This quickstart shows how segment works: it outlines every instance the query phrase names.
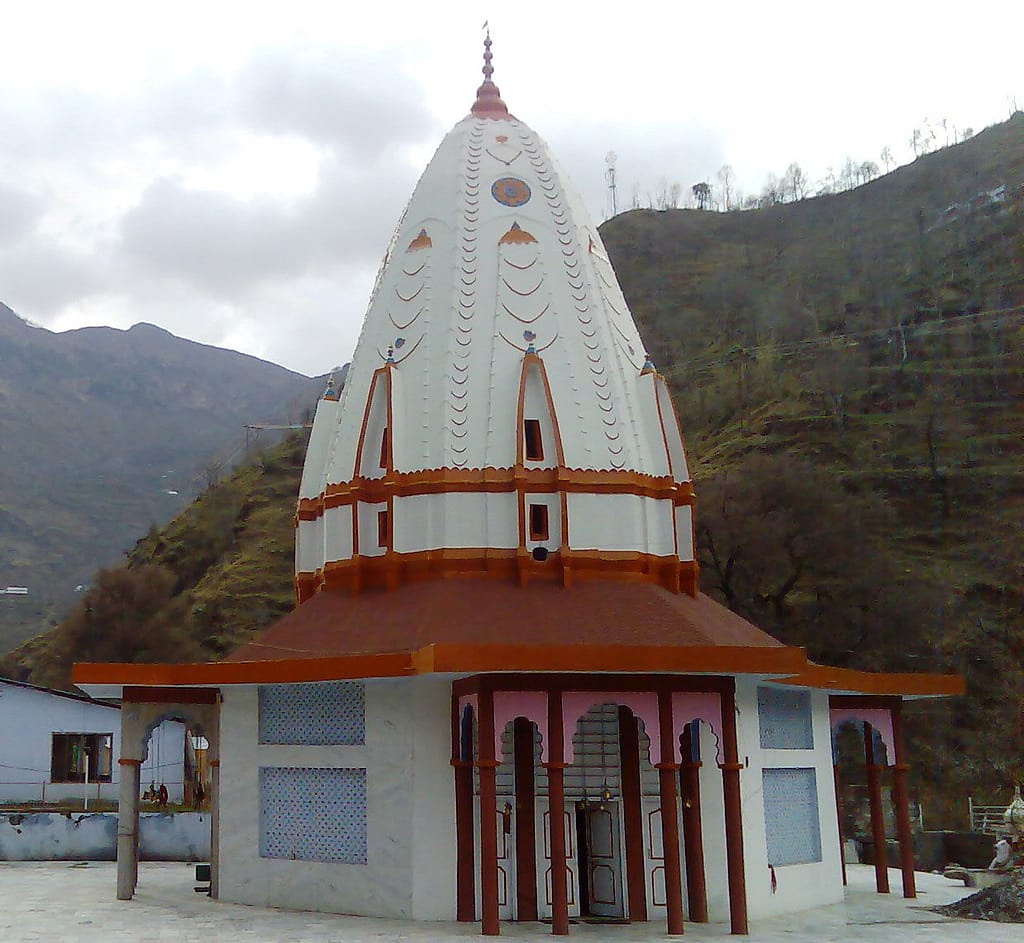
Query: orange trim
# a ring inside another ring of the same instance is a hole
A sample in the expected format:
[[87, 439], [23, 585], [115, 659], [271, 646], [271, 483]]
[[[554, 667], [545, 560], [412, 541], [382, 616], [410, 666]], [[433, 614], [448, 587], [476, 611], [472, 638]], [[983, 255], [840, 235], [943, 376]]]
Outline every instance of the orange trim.
[[538, 369], [546, 401], [554, 439], [556, 463], [559, 467], [563, 467], [565, 463], [558, 422], [553, 400], [543, 361], [537, 354], [528, 352], [524, 355], [519, 384], [517, 412], [517, 428], [518, 434], [516, 464], [520, 469], [523, 465], [523, 440], [525, 391], [528, 371], [532, 365]]
[[124, 758], [123, 757], [118, 759], [118, 765], [123, 766], [141, 766], [142, 760], [140, 759]]
[[672, 473], [672, 463], [671, 452], [667, 440], [667, 432], [661, 406], [661, 399], [659, 395], [659, 384], [664, 390], [671, 408], [671, 415], [679, 441], [684, 463], [688, 463], [686, 452], [685, 442], [682, 431], [668, 385], [660, 374], [655, 374], [654, 390], [659, 420], [661, 424], [670, 474]]
[[816, 687], [830, 687], [829, 679], [842, 678], [845, 689], [876, 693], [884, 691], [903, 696], [945, 696], [964, 692], [962, 679], [954, 675], [875, 674], [820, 666], [807, 662], [804, 649], [788, 646], [672, 646], [490, 645], [439, 643], [413, 651], [326, 657], [292, 658], [284, 651], [281, 660], [192, 664], [148, 664], [76, 663], [72, 668], [72, 680], [76, 685], [175, 686], [293, 683], [351, 678], [396, 677], [434, 673], [482, 673], [535, 672], [561, 672], [571, 676], [596, 672], [695, 675], [782, 674], [790, 676], [780, 683], [800, 683]]
[[785, 646], [746, 647], [732, 646], [486, 645], [441, 643], [403, 652], [322, 657], [293, 658], [289, 652], [282, 652], [279, 660], [190, 664], [76, 663], [72, 668], [72, 680], [77, 686], [105, 684], [160, 687], [278, 683], [295, 683], [346, 678], [394, 677], [434, 673], [465, 672], [556, 671], [576, 674], [581, 672], [670, 673], [746, 673], [789, 674], [807, 665], [804, 649]]
[[222, 685], [260, 683], [294, 683], [342, 678], [396, 677], [413, 674], [411, 654], [407, 652], [338, 656], [322, 658], [292, 658], [283, 651], [281, 660], [261, 662], [230, 662], [187, 664], [156, 664], [76, 663], [72, 668], [72, 679], [74, 684], [119, 684], [127, 686], [173, 686]]
[[798, 674], [790, 678], [780, 679], [776, 683], [874, 695], [929, 696], [952, 696], [965, 694], [965, 680], [959, 675], [897, 673], [877, 673], [818, 665], [809, 662]]
[[443, 548], [403, 553], [390, 552], [382, 556], [358, 556], [328, 563], [315, 573], [300, 573], [296, 580], [306, 599], [321, 588], [347, 590], [357, 594], [364, 587], [392, 587], [405, 580], [410, 582], [452, 577], [485, 575], [522, 582], [533, 579], [565, 580], [565, 571], [572, 569], [572, 579], [602, 579], [611, 576], [617, 579], [656, 583], [673, 592], [683, 589], [696, 596], [697, 566], [696, 561], [681, 561], [674, 555], [660, 556], [630, 551], [573, 550], [550, 552], [545, 562], [535, 561], [525, 549], [525, 512], [521, 505], [520, 512], [523, 544], [518, 548]]
[[690, 482], [674, 483], [669, 476], [654, 476], [631, 471], [569, 469], [561, 466], [557, 468], [504, 468], [462, 469], [446, 468], [407, 472], [390, 472], [382, 478], [355, 477], [349, 482], [330, 485], [317, 498], [302, 498], [298, 503], [297, 518], [306, 521], [316, 520], [327, 508], [347, 506], [357, 501], [380, 504], [389, 496], [404, 497], [443, 493], [506, 493], [516, 491], [519, 484], [523, 484], [524, 490], [542, 493], [632, 494], [637, 496], [672, 501], [674, 506], [694, 504], [694, 492]]

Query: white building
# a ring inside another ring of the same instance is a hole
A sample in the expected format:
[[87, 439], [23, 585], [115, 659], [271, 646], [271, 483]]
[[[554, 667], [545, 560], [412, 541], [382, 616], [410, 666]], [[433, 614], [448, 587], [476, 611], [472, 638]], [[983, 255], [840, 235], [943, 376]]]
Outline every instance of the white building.
[[[488, 38], [482, 83], [470, 113], [444, 138], [416, 188], [385, 256], [342, 395], [328, 389], [314, 418], [297, 511], [296, 610], [223, 663], [199, 665], [76, 665], [74, 680], [93, 694], [125, 698], [122, 764], [138, 764], [143, 731], [171, 705], [187, 710], [209, 738], [215, 791], [213, 884], [215, 895], [244, 903], [424, 920], [480, 920], [484, 934], [498, 933], [501, 921], [551, 919], [554, 933], [568, 933], [570, 916], [664, 921], [672, 934], [688, 921], [729, 921], [737, 934], [747, 932], [748, 919], [839, 901], [843, 886], [831, 747], [832, 726], [852, 721], [879, 733], [895, 776], [906, 894], [914, 893], [899, 721], [902, 697], [957, 693], [962, 684], [952, 677], [869, 674], [819, 666], [700, 593], [693, 539], [694, 496], [680, 426], [665, 382], [650, 362], [595, 226], [540, 136], [509, 113], [492, 79]], [[117, 894], [132, 897], [137, 859], [133, 806], [138, 789], [123, 790]]]
[[[65, 800], [115, 801], [119, 794], [119, 765], [121, 730], [120, 706], [101, 702], [83, 696], [0, 678], [0, 803], [58, 803]], [[186, 731], [183, 723], [167, 720], [154, 729], [142, 771], [143, 784], [167, 785], [169, 802], [181, 803], [186, 775]]]

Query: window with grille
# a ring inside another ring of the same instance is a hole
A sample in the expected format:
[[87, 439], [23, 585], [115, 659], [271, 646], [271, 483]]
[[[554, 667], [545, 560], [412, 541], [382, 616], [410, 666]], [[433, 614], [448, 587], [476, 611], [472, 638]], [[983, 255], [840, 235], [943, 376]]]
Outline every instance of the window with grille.
[[365, 743], [365, 684], [359, 681], [265, 685], [259, 687], [259, 743], [264, 744], [333, 745], [355, 745]]
[[260, 772], [260, 856], [264, 858], [366, 864], [367, 858], [366, 769], [359, 768], [261, 767]]
[[817, 862], [822, 860], [819, 816], [815, 770], [810, 768], [763, 769], [763, 796], [766, 840], [768, 863], [775, 866]]
[[813, 749], [813, 741], [810, 692], [801, 690], [787, 690], [769, 687], [758, 687], [758, 715], [761, 747], [767, 749]]

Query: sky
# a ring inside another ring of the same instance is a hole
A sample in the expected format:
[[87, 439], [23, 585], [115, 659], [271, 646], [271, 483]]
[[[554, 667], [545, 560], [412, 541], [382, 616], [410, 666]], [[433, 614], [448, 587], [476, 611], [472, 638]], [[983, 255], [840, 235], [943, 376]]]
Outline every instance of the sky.
[[674, 182], [688, 189], [729, 163], [743, 192], [753, 194], [795, 160], [815, 185], [849, 158], [879, 162], [886, 146], [899, 164], [912, 160], [911, 132], [932, 127], [938, 144], [1004, 119], [1024, 104], [1024, 72], [1018, 65], [1024, 3], [977, 0], [969, 4], [907, 0], [856, 3], [648, 2], [404, 2], [179, 0], [175, 2], [36, 2], [0, 5], [0, 300], [32, 323], [57, 331], [92, 325], [154, 323], [182, 337], [248, 353], [314, 376], [350, 359], [380, 259], [417, 178], [442, 138], [468, 111], [481, 78], [482, 24], [489, 21], [497, 83], [512, 112], [545, 138], [598, 222], [610, 214], [605, 155], [616, 153], [618, 208], [653, 202]]

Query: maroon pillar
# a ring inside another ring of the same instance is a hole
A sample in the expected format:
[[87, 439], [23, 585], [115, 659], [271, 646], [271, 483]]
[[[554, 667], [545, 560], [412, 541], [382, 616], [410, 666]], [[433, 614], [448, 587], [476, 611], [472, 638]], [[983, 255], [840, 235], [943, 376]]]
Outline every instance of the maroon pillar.
[[456, 867], [457, 921], [472, 922], [476, 919], [475, 908], [474, 854], [473, 781], [472, 762], [472, 738], [469, 738], [468, 749], [464, 748], [462, 722], [458, 698], [453, 692], [452, 703], [452, 761], [455, 781], [456, 850]]
[[488, 690], [483, 690], [478, 694], [479, 708], [478, 766], [480, 787], [481, 847], [480, 871], [481, 885], [482, 934], [487, 935], [499, 935], [498, 915], [497, 836], [495, 780], [496, 765], [494, 743], [493, 694]]
[[625, 839], [627, 897], [630, 921], [647, 921], [646, 892], [643, 841], [643, 826], [639, 756], [639, 738], [636, 718], [628, 708], [620, 706], [618, 710], [621, 786], [622, 792]]
[[666, 892], [667, 929], [668, 935], [678, 935], [684, 932], [682, 900], [676, 782], [679, 766], [675, 761], [673, 718], [671, 692], [663, 688], [658, 695], [661, 760], [657, 765], [660, 783], [661, 820]]
[[903, 892], [904, 898], [916, 898], [916, 889], [912, 840], [910, 825], [909, 808], [907, 788], [907, 775], [909, 767], [905, 762], [901, 709], [903, 703], [898, 700], [890, 710], [893, 730], [895, 752], [893, 770], [893, 799], [895, 807], [897, 834], [899, 842]]
[[567, 935], [569, 931], [568, 912], [565, 823], [563, 773], [566, 765], [564, 761], [562, 700], [560, 691], [548, 692], [548, 762], [544, 764], [548, 772], [550, 848], [552, 899], [552, 933], [556, 935]]
[[748, 930], [741, 804], [740, 773], [743, 764], [739, 764], [736, 725], [735, 681], [730, 677], [721, 696], [722, 714], [722, 741], [724, 760], [720, 765], [723, 781], [728, 886], [729, 892], [731, 933], [736, 934], [748, 934]]
[[682, 751], [683, 761], [680, 774], [682, 802], [683, 831], [689, 912], [691, 922], [708, 923], [708, 914], [701, 818], [701, 806], [699, 772], [702, 765], [699, 759], [699, 743], [694, 742], [693, 725], [689, 724], [684, 730], [682, 741]]
[[517, 890], [517, 920], [522, 921], [534, 921], [538, 920], [536, 862], [534, 758], [534, 724], [521, 716], [515, 720], [513, 729], [515, 768], [516, 850]]
[[834, 788], [836, 804], [837, 820], [837, 825], [843, 886], [847, 886], [847, 877], [845, 857], [844, 838], [842, 824], [842, 812], [840, 788], [839, 769], [838, 764], [834, 764], [833, 768], [834, 778]]
[[887, 871], [888, 863], [880, 781], [880, 768], [875, 759], [871, 725], [865, 721], [864, 734], [865, 760], [868, 784], [869, 803], [875, 862], [876, 888], [878, 893], [886, 893], [890, 891]]

